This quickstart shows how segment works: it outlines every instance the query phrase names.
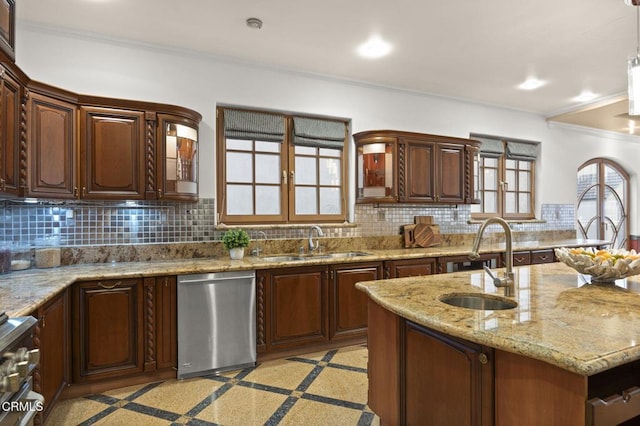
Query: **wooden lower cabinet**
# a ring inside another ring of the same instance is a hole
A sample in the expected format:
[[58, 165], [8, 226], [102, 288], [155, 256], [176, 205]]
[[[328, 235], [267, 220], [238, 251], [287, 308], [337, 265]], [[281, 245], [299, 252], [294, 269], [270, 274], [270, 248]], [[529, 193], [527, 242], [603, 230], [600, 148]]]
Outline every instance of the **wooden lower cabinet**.
[[37, 424], [43, 423], [69, 380], [68, 331], [68, 324], [67, 291], [65, 290], [46, 303], [32, 315], [38, 319], [34, 332], [34, 346], [40, 350], [40, 364], [34, 375], [34, 390], [44, 396], [45, 405], [40, 417], [35, 420]]
[[360, 343], [367, 338], [367, 295], [354, 287], [357, 282], [382, 279], [382, 262], [368, 262], [363, 263], [335, 265], [291, 267], [257, 271], [257, 354], [274, 353], [314, 347]]
[[[155, 307], [154, 311], [155, 315], [155, 327], [156, 345], [150, 344], [147, 338], [147, 359], [153, 361], [153, 353], [155, 353], [156, 369], [170, 369], [177, 368], [177, 281], [176, 276], [169, 276], [167, 277], [147, 278], [144, 280], [153, 280], [153, 285], [155, 285]], [[154, 352], [149, 354], [149, 349]]]
[[436, 258], [421, 258], [419, 259], [406, 259], [387, 261], [384, 262], [384, 279], [430, 275], [436, 273]]
[[330, 295], [329, 299], [330, 313], [330, 338], [335, 339], [360, 336], [367, 336], [367, 308], [368, 296], [363, 292], [356, 289], [355, 284], [362, 281], [369, 281], [382, 279], [382, 265], [379, 261], [372, 263], [335, 265], [330, 267]]
[[258, 294], [257, 318], [258, 324], [258, 351], [264, 351], [283, 350], [306, 345], [325, 342], [329, 340], [328, 311], [328, 282], [327, 278], [328, 266], [310, 266], [304, 267], [281, 268], [270, 270], [261, 270], [257, 272], [258, 292], [263, 291], [263, 295]]
[[553, 249], [546, 249], [544, 250], [520, 251], [513, 253], [513, 266], [519, 266], [537, 264], [552, 263], [556, 261]]
[[450, 424], [455, 425], [492, 425], [494, 417], [493, 404], [493, 350], [461, 339], [456, 339], [415, 324], [400, 317], [369, 301], [368, 374], [369, 390], [368, 405], [381, 418], [381, 424], [392, 425]]
[[143, 278], [131, 279], [107, 280], [75, 283], [72, 289], [72, 323], [73, 383], [80, 383], [129, 375], [142, 372], [144, 368], [144, 351]]

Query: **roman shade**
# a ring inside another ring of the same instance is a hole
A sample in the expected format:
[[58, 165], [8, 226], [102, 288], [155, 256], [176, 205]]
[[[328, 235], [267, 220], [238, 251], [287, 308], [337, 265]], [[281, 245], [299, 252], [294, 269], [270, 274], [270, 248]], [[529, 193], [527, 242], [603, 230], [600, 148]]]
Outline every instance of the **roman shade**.
[[537, 159], [537, 144], [517, 142], [507, 141], [507, 158], [511, 159], [522, 160], [526, 160], [531, 161]]
[[284, 117], [280, 115], [263, 113], [251, 111], [244, 111], [229, 109], [224, 109], [224, 121], [225, 137], [233, 139], [252, 140], [275, 142], [284, 142], [285, 126]]
[[346, 123], [338, 121], [300, 117], [293, 116], [294, 127], [293, 131], [294, 135], [293, 141], [294, 145], [302, 146], [337, 149], [343, 150], [344, 146], [346, 129]]
[[502, 140], [495, 139], [472, 137], [476, 140], [481, 141], [480, 152], [484, 154], [489, 154], [500, 155], [504, 153], [504, 145]]

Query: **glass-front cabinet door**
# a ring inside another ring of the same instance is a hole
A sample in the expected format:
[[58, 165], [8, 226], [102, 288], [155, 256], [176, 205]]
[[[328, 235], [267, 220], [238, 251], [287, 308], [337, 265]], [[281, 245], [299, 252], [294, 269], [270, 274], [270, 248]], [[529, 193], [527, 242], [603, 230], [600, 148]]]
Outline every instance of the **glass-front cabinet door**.
[[395, 138], [374, 137], [356, 140], [356, 148], [357, 170], [356, 178], [357, 192], [356, 201], [361, 203], [382, 202], [393, 202], [397, 201], [396, 167], [396, 147]]
[[158, 174], [158, 199], [197, 200], [198, 196], [198, 126], [188, 120], [173, 116], [159, 114], [159, 125], [158, 130], [162, 132], [162, 136], [158, 138], [161, 146], [156, 152], [163, 155], [158, 160], [159, 167]]

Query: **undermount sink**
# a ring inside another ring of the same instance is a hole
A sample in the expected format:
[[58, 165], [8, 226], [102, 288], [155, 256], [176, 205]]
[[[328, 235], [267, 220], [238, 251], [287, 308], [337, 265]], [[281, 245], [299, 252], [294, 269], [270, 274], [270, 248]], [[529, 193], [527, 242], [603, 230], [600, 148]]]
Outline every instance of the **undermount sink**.
[[365, 256], [370, 255], [370, 253], [355, 251], [351, 252], [344, 252], [330, 253], [325, 255], [331, 258], [339, 258], [354, 257]]
[[307, 258], [303, 256], [285, 255], [281, 255], [279, 256], [266, 256], [261, 258], [261, 260], [268, 262], [286, 262], [295, 261], [306, 260]]
[[444, 303], [454, 306], [470, 309], [481, 310], [502, 310], [513, 309], [519, 305], [516, 301], [491, 295], [475, 293], [454, 293], [441, 296], [439, 300]]
[[283, 262], [302, 261], [319, 259], [342, 258], [365, 256], [369, 255], [369, 253], [356, 251], [351, 252], [345, 252], [329, 253], [306, 255], [286, 255], [266, 256], [260, 259], [266, 262]]

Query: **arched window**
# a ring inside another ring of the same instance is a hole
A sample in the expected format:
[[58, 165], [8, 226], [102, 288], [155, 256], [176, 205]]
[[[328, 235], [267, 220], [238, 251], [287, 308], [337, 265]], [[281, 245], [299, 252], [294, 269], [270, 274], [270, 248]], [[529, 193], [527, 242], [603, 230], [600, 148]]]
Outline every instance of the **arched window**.
[[629, 175], [621, 166], [610, 160], [602, 158], [595, 158], [586, 162], [579, 167], [577, 175], [577, 210], [576, 215], [579, 234], [582, 238], [599, 239], [610, 241], [612, 248], [627, 248], [629, 239], [629, 204], [628, 185]]

